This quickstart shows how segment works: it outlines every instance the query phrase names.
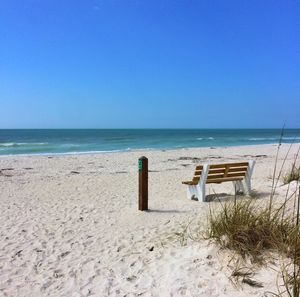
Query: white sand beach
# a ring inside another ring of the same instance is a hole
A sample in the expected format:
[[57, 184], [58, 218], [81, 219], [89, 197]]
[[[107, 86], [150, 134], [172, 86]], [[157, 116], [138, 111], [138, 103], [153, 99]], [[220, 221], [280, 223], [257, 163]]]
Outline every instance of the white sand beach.
[[[141, 151], [105, 154], [34, 156], [6, 156], [0, 158], [0, 296], [34, 297], [49, 296], [125, 296], [263, 296], [266, 291], [277, 292], [276, 284], [279, 276], [281, 259], [275, 259], [267, 265], [257, 269], [254, 279], [262, 282], [263, 287], [257, 288], [244, 284], [236, 284], [231, 277], [232, 259], [228, 251], [224, 251], [209, 240], [189, 240], [183, 246], [178, 235], [185, 224], [200, 225], [205, 231], [207, 210], [219, 204], [216, 200], [206, 203], [186, 199], [186, 187], [181, 182], [192, 178], [196, 164], [256, 160], [252, 181], [255, 198], [262, 203], [267, 200], [270, 192], [277, 145], [261, 145], [240, 147], [186, 149], [163, 151]], [[149, 212], [137, 211], [138, 180], [137, 160], [142, 154], [149, 158]], [[207, 194], [222, 194], [222, 201], [232, 200], [233, 188], [230, 182], [217, 185], [207, 185]], [[300, 144], [295, 144], [292, 148], [285, 167], [287, 171]], [[287, 188], [280, 182], [276, 192], [276, 199], [283, 199]], [[290, 146], [286, 144], [280, 148], [279, 165]]]

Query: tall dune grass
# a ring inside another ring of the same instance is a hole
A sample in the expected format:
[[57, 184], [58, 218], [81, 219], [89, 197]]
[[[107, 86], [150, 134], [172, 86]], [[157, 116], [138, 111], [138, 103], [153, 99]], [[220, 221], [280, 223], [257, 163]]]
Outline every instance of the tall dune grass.
[[[214, 240], [223, 247], [232, 250], [244, 258], [249, 256], [252, 262], [262, 263], [267, 251], [276, 252], [290, 259], [290, 263], [282, 268], [282, 278], [284, 285], [284, 289], [280, 289], [278, 294], [273, 295], [280, 296], [300, 297], [300, 220], [299, 216], [300, 210], [300, 188], [298, 182], [300, 179], [300, 167], [295, 166], [298, 160], [300, 146], [294, 160], [292, 168], [283, 178], [283, 169], [293, 144], [291, 144], [284, 158], [283, 163], [279, 167], [279, 153], [283, 134], [282, 132], [277, 149], [272, 180], [272, 185], [268, 203], [264, 206], [258, 206], [254, 199], [237, 200], [235, 196], [234, 202], [220, 203], [221, 211], [210, 211], [208, 218], [209, 228], [207, 232], [207, 237]], [[286, 183], [297, 180], [297, 191], [290, 194], [290, 185], [287, 189], [284, 201], [280, 204], [274, 202], [275, 192], [281, 179]], [[288, 204], [293, 204], [292, 211], [287, 209]]]
[[283, 178], [283, 182], [286, 184], [287, 184], [293, 181], [300, 181], [300, 166], [298, 167], [297, 167], [293, 165], [291, 169]]
[[[298, 226], [295, 225], [293, 220], [282, 213], [285, 210], [281, 207], [277, 208], [273, 206], [270, 213], [270, 207], [258, 208], [254, 201], [250, 200], [240, 200], [233, 203], [224, 203], [220, 212], [210, 212], [209, 219], [209, 223], [208, 238], [216, 240], [222, 246], [234, 250], [243, 257], [249, 256], [255, 262], [261, 261], [263, 252], [268, 250], [280, 252], [290, 256], [290, 245], [294, 243], [295, 234], [298, 234]], [[300, 255], [300, 241], [297, 247], [297, 255]]]

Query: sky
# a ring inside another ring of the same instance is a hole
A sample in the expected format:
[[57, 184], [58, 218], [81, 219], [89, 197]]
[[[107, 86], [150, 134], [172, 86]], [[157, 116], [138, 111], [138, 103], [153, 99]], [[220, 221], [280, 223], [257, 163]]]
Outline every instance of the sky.
[[300, 1], [284, 0], [234, 0], [213, 0], [207, 1], [191, 0], [6, 0], [0, 0], [0, 128], [281, 128], [285, 122], [287, 128], [300, 128]]

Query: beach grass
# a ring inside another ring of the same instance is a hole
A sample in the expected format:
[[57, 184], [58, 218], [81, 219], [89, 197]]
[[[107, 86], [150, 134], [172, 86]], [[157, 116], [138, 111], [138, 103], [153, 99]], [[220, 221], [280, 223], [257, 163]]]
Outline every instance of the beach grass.
[[[267, 251], [274, 252], [286, 258], [286, 264], [282, 266], [281, 271], [283, 286], [278, 287], [278, 293], [273, 293], [274, 296], [281, 296], [300, 297], [300, 229], [299, 225], [300, 221], [300, 187], [298, 183], [300, 180], [300, 167], [295, 166], [298, 160], [300, 146], [294, 160], [291, 170], [282, 177], [284, 165], [288, 157], [289, 149], [286, 155], [281, 166], [278, 166], [278, 158], [281, 142], [279, 142], [276, 155], [270, 196], [269, 201], [265, 206], [258, 205], [257, 200], [253, 199], [247, 199], [239, 200], [235, 197], [234, 202], [220, 202], [220, 211], [210, 210], [208, 217], [208, 223], [209, 227], [207, 232], [206, 237], [213, 240], [223, 248], [227, 248], [243, 258], [250, 258], [251, 262], [260, 264], [265, 263]], [[284, 202], [280, 203], [274, 203], [274, 195], [279, 182], [281, 179], [288, 184]], [[297, 181], [296, 190], [291, 195], [289, 182]], [[292, 205], [292, 209], [287, 207], [288, 203]], [[279, 167], [279, 173], [276, 172]]]
[[294, 218], [283, 213], [284, 209], [282, 205], [278, 207], [273, 206], [270, 214], [268, 207], [260, 208], [255, 201], [248, 199], [234, 202], [223, 203], [221, 211], [216, 212], [210, 211], [209, 218], [209, 228], [207, 232], [207, 238], [214, 240], [223, 247], [233, 250], [243, 257], [249, 256], [255, 262], [261, 262], [264, 251], [276, 251], [284, 254], [289, 257], [293, 257], [294, 252], [300, 260], [300, 251], [299, 230], [298, 226], [295, 222]]
[[287, 184], [293, 181], [300, 181], [300, 166], [298, 167], [296, 167], [293, 165], [289, 172], [284, 175], [283, 180], [284, 184]]

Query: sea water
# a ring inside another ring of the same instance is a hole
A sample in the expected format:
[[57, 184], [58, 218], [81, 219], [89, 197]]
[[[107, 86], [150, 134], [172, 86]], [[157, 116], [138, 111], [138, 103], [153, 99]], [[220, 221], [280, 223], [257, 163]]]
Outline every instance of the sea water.
[[33, 154], [54, 154], [77, 153], [102, 152], [115, 152], [145, 149], [170, 149], [204, 147], [219, 147], [279, 143], [280, 139], [282, 143], [300, 143], [300, 129], [285, 129], [281, 137], [281, 129], [27, 129], [2, 129], [0, 132], [0, 155]]

